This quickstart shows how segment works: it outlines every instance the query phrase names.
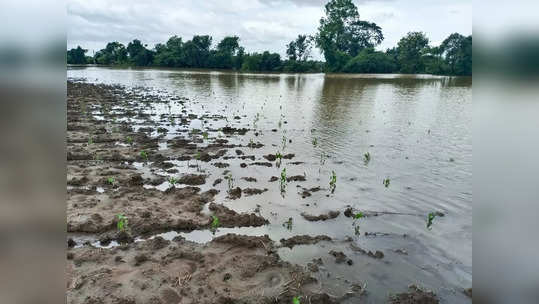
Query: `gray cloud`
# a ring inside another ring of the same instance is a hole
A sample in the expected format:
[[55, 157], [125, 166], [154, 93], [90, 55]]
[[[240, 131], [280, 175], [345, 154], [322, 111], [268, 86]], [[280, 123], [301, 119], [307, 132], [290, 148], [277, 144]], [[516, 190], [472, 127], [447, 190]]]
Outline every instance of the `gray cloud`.
[[[171, 35], [177, 35], [189, 40], [194, 34], [208, 34], [214, 37], [214, 44], [227, 35], [240, 35], [242, 45], [250, 52], [268, 50], [285, 55], [285, 45], [299, 34], [314, 34], [317, 30], [319, 19], [323, 16], [325, 0], [210, 0], [198, 1], [192, 0], [160, 1], [132, 0], [128, 1], [110, 0], [68, 0], [67, 16], [68, 26], [68, 47], [82, 46], [93, 51], [103, 48], [107, 42], [116, 41], [126, 44], [133, 39], [137, 38], [153, 47], [156, 43], [165, 42]], [[382, 27], [386, 38], [380, 48], [384, 49], [395, 45], [406, 32], [413, 30], [425, 31], [432, 41], [441, 41], [451, 32], [471, 33], [471, 0], [442, 0], [438, 1], [416, 0], [355, 0], [362, 19], [375, 22]], [[451, 14], [458, 9], [459, 14]], [[320, 56], [315, 51], [314, 56]]]

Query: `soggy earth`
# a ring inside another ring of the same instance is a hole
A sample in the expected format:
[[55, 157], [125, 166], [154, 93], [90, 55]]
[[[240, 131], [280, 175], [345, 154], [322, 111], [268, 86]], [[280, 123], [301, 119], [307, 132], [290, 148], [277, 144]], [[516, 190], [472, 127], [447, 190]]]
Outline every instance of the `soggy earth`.
[[[425, 193], [415, 191], [420, 182], [405, 183], [406, 174], [388, 172], [371, 184], [364, 172], [387, 160], [376, 154], [376, 140], [354, 159], [325, 151], [339, 150], [323, 132], [313, 127], [300, 127], [292, 116], [302, 111], [269, 105], [268, 97], [259, 100], [256, 107], [243, 104], [227, 105], [229, 95], [220, 95], [210, 86], [204, 95], [188, 94], [151, 86], [144, 77], [159, 80], [153, 73], [138, 75], [126, 70], [99, 70], [100, 80], [90, 73], [68, 70], [67, 97], [67, 303], [292, 303], [294, 296], [304, 303], [469, 303], [471, 299], [471, 222], [454, 209], [471, 212], [471, 190], [463, 188], [457, 193], [451, 187], [470, 181], [454, 181], [439, 198], [431, 194], [432, 207], [423, 208], [419, 202]], [[467, 157], [452, 154], [443, 160], [446, 167], [462, 165]], [[377, 193], [388, 193], [397, 188], [399, 194], [382, 194], [385, 204], [375, 201], [361, 203]], [[403, 193], [410, 195], [412, 202], [393, 203]], [[131, 86], [113, 73], [130, 73]], [[456, 205], [450, 194], [470, 205], [465, 208]], [[460, 239], [465, 244], [451, 249], [453, 239]], [[210, 98], [225, 104], [213, 105], [201, 101]], [[434, 215], [432, 226], [426, 229], [429, 212]], [[441, 136], [428, 128], [423, 136]], [[407, 151], [399, 162], [415, 157]], [[264, 88], [244, 88], [254, 93]], [[382, 180], [391, 177], [387, 188]], [[193, 82], [201, 81], [195, 72]], [[316, 152], [307, 152], [306, 145]], [[330, 182], [335, 171], [335, 183]]]

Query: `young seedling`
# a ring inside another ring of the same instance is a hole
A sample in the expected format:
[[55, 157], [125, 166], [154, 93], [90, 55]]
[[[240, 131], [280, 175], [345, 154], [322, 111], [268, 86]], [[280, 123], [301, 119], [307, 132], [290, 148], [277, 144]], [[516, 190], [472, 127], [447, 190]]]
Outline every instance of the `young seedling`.
[[370, 162], [371, 158], [371, 156], [369, 152], [368, 152], [364, 154], [364, 164], [366, 165]]
[[214, 215], [212, 215], [212, 221], [210, 230], [211, 230], [214, 235], [215, 233], [219, 227], [220, 226], [220, 222], [218, 217]]
[[293, 304], [301, 304], [300, 301], [300, 297], [297, 296], [293, 298]]
[[282, 172], [281, 170], [280, 184], [281, 194], [283, 191], [284, 193], [286, 189], [287, 177], [286, 172], [286, 168], [283, 168]]
[[353, 224], [355, 232], [355, 236], [360, 235], [360, 229], [359, 220], [364, 217], [364, 214], [361, 212], [358, 213], [354, 215], [354, 220]]
[[335, 171], [332, 171], [332, 175], [330, 176], [330, 180], [329, 184], [331, 192], [331, 193], [335, 193], [334, 192], [336, 188], [336, 185], [337, 179]]
[[283, 223], [283, 227], [284, 227], [288, 230], [292, 230], [293, 224], [293, 218], [290, 217], [287, 221]]
[[320, 165], [324, 165], [326, 161], [326, 160], [328, 157], [327, 155], [323, 150], [320, 155]]
[[431, 213], [428, 214], [427, 219], [427, 224], [426, 226], [428, 230], [431, 230], [432, 228], [433, 221], [436, 216], [436, 214], [431, 212]]
[[387, 188], [388, 188], [390, 184], [390, 180], [391, 179], [387, 178], [383, 180], [383, 185]]
[[312, 141], [313, 146], [316, 147], [318, 143], [316, 136]]
[[115, 181], [115, 178], [113, 177], [109, 177], [107, 180], [107, 181], [110, 185], [114, 185]]
[[208, 140], [208, 132], [206, 131], [202, 133], [203, 138], [204, 140]]
[[174, 177], [170, 177], [168, 180], [169, 183], [173, 186], [178, 183], [178, 180]]
[[286, 148], [287, 139], [286, 136], [283, 135], [282, 142], [283, 148], [281, 149], [285, 150]]
[[283, 157], [281, 153], [279, 152], [278, 151], [275, 155], [276, 159], [276, 166], [279, 168], [281, 164], [282, 160], [282, 156]]
[[129, 145], [132, 145], [133, 143], [133, 138], [131, 136], [127, 136], [126, 141]]
[[116, 217], [118, 218], [117, 227], [118, 231], [123, 231], [127, 229], [128, 221], [127, 217], [125, 215], [121, 214]]
[[146, 161], [148, 161], [149, 157], [148, 159], [148, 154], [147, 152], [143, 150], [143, 151], [140, 152], [140, 156]]
[[226, 178], [224, 179], [227, 179], [228, 184], [228, 188], [229, 192], [234, 186], [234, 179], [231, 173], [230, 173], [224, 177]]

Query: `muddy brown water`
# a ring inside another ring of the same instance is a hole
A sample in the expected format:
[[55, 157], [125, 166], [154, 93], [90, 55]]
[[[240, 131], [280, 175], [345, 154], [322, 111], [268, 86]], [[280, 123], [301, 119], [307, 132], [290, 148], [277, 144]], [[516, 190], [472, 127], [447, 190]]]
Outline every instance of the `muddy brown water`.
[[[274, 242], [297, 235], [328, 235], [335, 241], [278, 249], [283, 260], [304, 266], [316, 258], [322, 258], [324, 265], [318, 273], [322, 289], [330, 294], [343, 294], [343, 282], [366, 282], [367, 290], [361, 301], [368, 303], [384, 302], [389, 294], [406, 291], [409, 285], [416, 284], [432, 290], [446, 303], [467, 303], [471, 300], [461, 292], [472, 285], [472, 140], [471, 136], [472, 88], [471, 78], [397, 75], [250, 74], [219, 72], [150, 69], [125, 69], [94, 67], [69, 67], [68, 78], [93, 83], [120, 84], [132, 89], [159, 95], [162, 99], [189, 98], [185, 104], [154, 104], [147, 112], [154, 114], [180, 114], [186, 107], [189, 113], [225, 116], [232, 127], [252, 129], [242, 136], [237, 134], [227, 139], [245, 146], [251, 141], [263, 143], [264, 147], [252, 151], [248, 148], [241, 149], [245, 155], [296, 154], [292, 159], [283, 159], [280, 167], [251, 166], [241, 168], [242, 159], [217, 160], [230, 164], [225, 169], [201, 161], [199, 169], [188, 167], [187, 162], [173, 161], [177, 174], [162, 172], [163, 176], [177, 176], [202, 169], [209, 177], [201, 187], [203, 191], [213, 188], [221, 190], [214, 200], [238, 212], [258, 210], [271, 223], [262, 227], [222, 228], [215, 235], [234, 233], [250, 235], [269, 235]], [[233, 200], [226, 198], [227, 180], [212, 186], [214, 180], [223, 177], [224, 170], [229, 170], [234, 178], [234, 185], [243, 188], [268, 188], [266, 192]], [[160, 235], [170, 239], [179, 234], [196, 242], [207, 242], [214, 236], [206, 229], [191, 232], [171, 231]], [[270, 177], [280, 175], [284, 167], [288, 176], [303, 175], [307, 181], [287, 183], [285, 194], [280, 191], [279, 182], [269, 182]], [[354, 221], [342, 214], [348, 206], [357, 211], [380, 213], [359, 220], [361, 236], [355, 234]], [[167, 150], [166, 141], [188, 131], [185, 126], [163, 123], [168, 132], [159, 143], [159, 150]], [[225, 121], [193, 120], [189, 128], [217, 130], [227, 125]], [[338, 217], [324, 221], [306, 221], [300, 213], [318, 215], [335, 210], [342, 212]], [[366, 256], [345, 241], [350, 236], [354, 243], [363, 249], [384, 252], [384, 258], [376, 259]], [[342, 251], [354, 264], [335, 263], [335, 258], [328, 253], [332, 250]], [[431, 230], [426, 229], [427, 213], [440, 211], [446, 216], [435, 218]], [[336, 190], [331, 195], [329, 182], [333, 170], [337, 178]], [[303, 188], [318, 187], [322, 189], [303, 198]], [[363, 160], [366, 152], [372, 157], [368, 163]], [[164, 190], [169, 186], [166, 182], [156, 188]], [[391, 181], [387, 188], [382, 183], [387, 177]], [[241, 177], [255, 177], [256, 182], [246, 180]], [[132, 123], [135, 130], [139, 127], [135, 118]], [[292, 226], [283, 224], [292, 218]], [[151, 136], [159, 136], [155, 129]]]

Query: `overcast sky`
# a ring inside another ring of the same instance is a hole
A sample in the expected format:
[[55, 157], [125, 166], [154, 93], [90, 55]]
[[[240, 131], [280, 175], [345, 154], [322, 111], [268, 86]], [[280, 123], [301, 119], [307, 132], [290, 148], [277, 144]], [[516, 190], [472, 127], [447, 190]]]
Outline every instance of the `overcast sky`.
[[[312, 34], [316, 33], [320, 18], [324, 15], [324, 5], [328, 0], [162, 0], [158, 1], [136, 0], [123, 1], [115, 0], [68, 0], [67, 14], [68, 18], [68, 49], [79, 45], [90, 50], [88, 55], [104, 47], [108, 41], [117, 41], [126, 44], [137, 37], [151, 49], [157, 43], [164, 43], [171, 35], [178, 35], [188, 40], [195, 34], [208, 34], [213, 36], [214, 45], [226, 35], [239, 35], [242, 44], [248, 52], [269, 50], [285, 55], [285, 45], [299, 34]], [[470, 0], [353, 0], [358, 7], [361, 19], [377, 23], [382, 28], [385, 39], [378, 49], [384, 49], [395, 46], [399, 39], [409, 31], [424, 31], [434, 45], [438, 44], [450, 34], [456, 32], [466, 35], [472, 34], [472, 4]], [[312, 53], [318, 58], [317, 52]]]

